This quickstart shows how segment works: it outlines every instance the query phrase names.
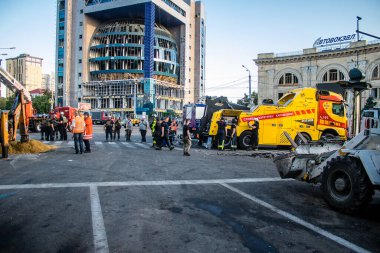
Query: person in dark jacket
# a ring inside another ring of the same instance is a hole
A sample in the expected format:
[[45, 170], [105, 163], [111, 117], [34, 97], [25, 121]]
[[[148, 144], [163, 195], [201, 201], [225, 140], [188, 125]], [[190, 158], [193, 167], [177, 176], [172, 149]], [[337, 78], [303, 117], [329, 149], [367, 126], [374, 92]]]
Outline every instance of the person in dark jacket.
[[48, 140], [48, 133], [47, 126], [48, 120], [45, 114], [44, 116], [43, 114], [42, 118], [41, 123], [40, 127], [41, 125], [41, 140]]
[[116, 140], [116, 134], [118, 138], [118, 141], [120, 141], [120, 130], [122, 126], [121, 125], [121, 120], [119, 116], [118, 120], [117, 118], [114, 124], [114, 134], [113, 139]]
[[225, 138], [227, 134], [227, 125], [223, 117], [217, 122], [218, 128], [217, 136], [218, 146], [218, 150], [224, 150], [224, 144]]
[[251, 148], [247, 149], [257, 151], [258, 149], [258, 138], [259, 124], [259, 120], [256, 118], [254, 118], [253, 124], [251, 120], [248, 124], [248, 126], [252, 129], [251, 140]]
[[[160, 149], [164, 146], [166, 146], [171, 150], [175, 149], [174, 148], [174, 146], [170, 145], [169, 136], [169, 124], [168, 126], [169, 117], [165, 118], [167, 119], [163, 118], [162, 117], [161, 130], [161, 142], [162, 140]], [[164, 143], [165, 141], [165, 145]]]
[[106, 135], [106, 140], [108, 143], [108, 138], [109, 136], [112, 142], [112, 132], [114, 124], [111, 118], [112, 117], [109, 117], [104, 126], [104, 128]]
[[237, 120], [235, 117], [233, 120], [232, 118], [231, 127], [231, 149], [235, 151], [237, 148], [237, 139], [236, 130], [237, 124]]
[[155, 132], [153, 134], [153, 135], [154, 143], [153, 141], [154, 146], [157, 150], [161, 150], [162, 141], [161, 138], [161, 127], [162, 121], [158, 118], [157, 117], [156, 122], [154, 127], [154, 131], [153, 129], [151, 130]]

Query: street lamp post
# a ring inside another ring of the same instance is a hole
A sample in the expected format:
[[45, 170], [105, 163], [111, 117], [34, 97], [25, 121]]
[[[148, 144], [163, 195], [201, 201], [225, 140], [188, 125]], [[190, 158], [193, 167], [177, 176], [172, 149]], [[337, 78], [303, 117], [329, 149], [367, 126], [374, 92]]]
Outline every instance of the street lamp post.
[[361, 40], [359, 38], [359, 22], [362, 18], [358, 16], [357, 17], [357, 31], [356, 29], [357, 37], [357, 41]]
[[241, 66], [246, 69], [247, 72], [248, 70], [249, 76], [249, 94], [248, 98], [250, 103], [251, 103], [251, 98], [252, 94], [251, 89], [251, 74], [249, 69], [243, 65]]

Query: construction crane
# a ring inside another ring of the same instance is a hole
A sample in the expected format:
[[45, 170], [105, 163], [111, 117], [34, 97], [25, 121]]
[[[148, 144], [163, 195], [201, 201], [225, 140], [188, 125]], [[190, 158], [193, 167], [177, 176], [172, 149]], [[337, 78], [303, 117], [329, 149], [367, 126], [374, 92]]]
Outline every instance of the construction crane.
[[29, 137], [28, 133], [29, 117], [33, 116], [33, 112], [32, 101], [31, 96], [27, 89], [10, 74], [7, 71], [0, 67], [0, 83], [2, 83], [9, 89], [15, 93], [15, 99], [13, 103], [12, 107], [10, 111], [1, 111], [0, 130], [0, 138], [2, 149], [2, 158], [8, 158], [9, 141], [15, 141], [18, 128], [20, 130], [21, 142], [29, 142]]

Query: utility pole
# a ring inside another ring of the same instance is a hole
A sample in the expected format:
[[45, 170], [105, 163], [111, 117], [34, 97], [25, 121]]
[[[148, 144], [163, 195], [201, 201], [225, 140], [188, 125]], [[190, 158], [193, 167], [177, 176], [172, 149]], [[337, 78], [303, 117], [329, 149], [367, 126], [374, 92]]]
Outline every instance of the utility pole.
[[251, 87], [251, 74], [249, 69], [243, 65], [241, 66], [246, 69], [247, 72], [248, 70], [249, 76], [249, 94], [248, 99], [249, 97], [249, 101], [251, 104], [251, 98], [252, 94]]

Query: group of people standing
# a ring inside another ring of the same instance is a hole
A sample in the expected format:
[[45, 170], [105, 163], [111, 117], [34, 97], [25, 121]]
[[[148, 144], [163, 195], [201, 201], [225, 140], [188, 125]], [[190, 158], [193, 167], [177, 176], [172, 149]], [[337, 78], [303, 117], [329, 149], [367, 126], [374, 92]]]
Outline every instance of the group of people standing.
[[[75, 151], [76, 154], [91, 153], [90, 141], [93, 137], [93, 133], [92, 120], [88, 112], [86, 112], [82, 115], [81, 111], [77, 111], [71, 123], [71, 130], [73, 134]], [[83, 144], [84, 144], [85, 148], [84, 150]]]
[[155, 117], [150, 127], [151, 127], [153, 140], [153, 146], [151, 146], [157, 150], [162, 150], [163, 146], [169, 148], [169, 150], [173, 150], [174, 148], [173, 141], [177, 133], [178, 124], [175, 120], [171, 121], [170, 117], [164, 117], [160, 119]]
[[[251, 130], [250, 143], [250, 147], [246, 150], [252, 150], [257, 151], [258, 149], [258, 140], [259, 120], [256, 118], [254, 118], [253, 121], [249, 121], [248, 124]], [[227, 123], [223, 117], [217, 122], [218, 127], [217, 136], [218, 146], [218, 150], [224, 150], [225, 142], [227, 136]], [[238, 119], [234, 118], [231, 121], [231, 133], [230, 137], [231, 143], [231, 149], [236, 150], [237, 148], [237, 135], [236, 130], [237, 124], [237, 120]]]
[[67, 131], [69, 126], [68, 122], [68, 119], [65, 117], [63, 112], [61, 112], [58, 118], [56, 114], [51, 114], [49, 119], [46, 115], [42, 115], [41, 125], [40, 123], [41, 131], [41, 140], [52, 141], [54, 141], [54, 139], [62, 141], [67, 139]]
[[116, 140], [116, 137], [118, 138], [117, 140], [120, 141], [120, 131], [122, 127], [122, 125], [121, 118], [109, 117], [104, 125], [104, 129], [106, 134], [106, 141], [110, 140], [109, 139], [109, 137], [111, 141]]

